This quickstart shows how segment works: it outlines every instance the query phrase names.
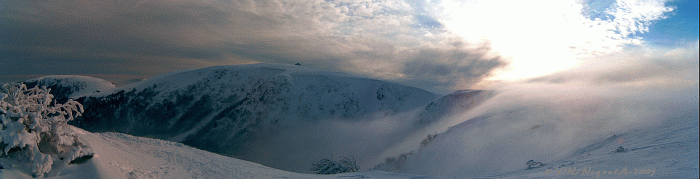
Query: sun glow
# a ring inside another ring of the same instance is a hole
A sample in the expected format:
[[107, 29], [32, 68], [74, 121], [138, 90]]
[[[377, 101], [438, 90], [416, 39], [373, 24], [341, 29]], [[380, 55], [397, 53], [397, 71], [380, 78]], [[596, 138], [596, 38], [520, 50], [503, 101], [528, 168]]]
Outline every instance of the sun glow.
[[649, 21], [663, 18], [663, 13], [672, 10], [663, 6], [656, 11], [627, 11], [635, 6], [650, 6], [639, 2], [626, 2], [616, 3], [605, 8], [605, 14], [612, 14], [617, 17], [608, 19], [592, 18], [587, 11], [594, 11], [599, 14], [598, 10], [592, 10], [584, 2], [575, 0], [556, 0], [534, 3], [530, 1], [506, 0], [497, 0], [493, 1], [444, 1], [442, 5], [441, 20], [449, 30], [464, 37], [467, 41], [474, 42], [488, 40], [494, 50], [510, 60], [510, 66], [495, 73], [491, 80], [511, 80], [526, 79], [549, 74], [576, 66], [579, 58], [592, 55], [617, 51], [621, 50], [624, 45], [631, 44], [641, 44], [641, 40], [637, 38], [631, 38], [630, 35], [639, 32], [646, 32]]

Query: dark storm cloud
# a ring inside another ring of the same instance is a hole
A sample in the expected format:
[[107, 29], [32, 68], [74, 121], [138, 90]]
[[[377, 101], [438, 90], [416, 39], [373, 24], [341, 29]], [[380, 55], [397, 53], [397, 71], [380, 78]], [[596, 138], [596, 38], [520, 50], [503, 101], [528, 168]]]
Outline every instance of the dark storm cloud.
[[440, 49], [421, 49], [412, 56], [405, 65], [404, 73], [420, 76], [430, 76], [441, 77], [453, 75], [466, 75], [477, 79], [487, 75], [491, 69], [504, 65], [504, 61], [499, 57], [487, 58], [484, 54], [476, 53], [472, 51], [464, 50], [454, 50], [444, 51]]
[[[490, 57], [487, 56], [487, 51], [468, 50], [458, 49], [451, 50], [437, 49], [421, 49], [416, 52], [411, 54], [403, 68], [403, 73], [412, 77], [413, 81], [431, 86], [442, 87], [442, 89], [433, 89], [436, 91], [450, 91], [450, 87], [454, 89], [466, 88], [479, 81], [485, 77], [489, 76], [492, 70], [506, 65], [505, 61], [500, 56]], [[448, 86], [445, 84], [453, 85], [455, 86]]]
[[[149, 55], [194, 58], [205, 58], [210, 57], [205, 50], [190, 47], [183, 43], [178, 43], [186, 40], [180, 35], [191, 29], [196, 31], [198, 26], [206, 26], [224, 23], [222, 19], [226, 19], [227, 15], [211, 7], [207, 7], [194, 4], [173, 4], [154, 2], [139, 4], [122, 4], [114, 3], [107, 5], [83, 9], [71, 9], [86, 6], [98, 6], [95, 4], [76, 2], [62, 2], [65, 4], [58, 4], [50, 3], [34, 6], [27, 4], [18, 4], [15, 10], [3, 16], [3, 23], [9, 25], [1, 27], [4, 34], [1, 41], [13, 47], [6, 50], [21, 53], [34, 53], [54, 49], [59, 53], [93, 55], [100, 53], [110, 53], [145, 56]], [[66, 4], [79, 4], [74, 7]], [[122, 9], [122, 11], [112, 12], [116, 9]]]
[[[152, 75], [152, 72], [134, 71], [129, 61], [158, 58], [163, 59], [162, 64], [173, 65], [175, 69], [184, 69], [188, 67], [179, 67], [166, 59], [211, 59], [219, 57], [216, 51], [189, 43], [187, 37], [182, 35], [188, 33], [201, 33], [201, 26], [211, 26], [224, 23], [228, 15], [211, 7], [188, 3], [145, 2], [140, 4], [135, 1], [125, 2], [106, 2], [96, 3], [76, 1], [36, 2], [22, 1], [14, 1], [3, 4], [10, 6], [7, 12], [2, 14], [0, 21], [4, 25], [0, 27], [3, 34], [0, 38], [0, 43], [5, 45], [0, 51], [0, 58], [8, 63], [1, 67], [4, 75], [28, 73], [41, 74], [111, 73], [129, 72]], [[166, 71], [154, 71], [158, 74]]]
[[[469, 78], [473, 81], [478, 81], [503, 64], [498, 58], [486, 58], [479, 49], [457, 48], [446, 42], [458, 37], [443, 29], [443, 25], [428, 13], [429, 4], [423, 1], [408, 4], [403, 1], [361, 2], [296, 1], [283, 3], [273, 0], [249, 1], [98, 1], [63, 0], [59, 1], [4, 1], [0, 21], [0, 76], [59, 74], [105, 74], [151, 76], [171, 71], [216, 65], [258, 62], [285, 63], [301, 63], [311, 67], [351, 73], [362, 76], [400, 81], [426, 88], [452, 90], [457, 79]], [[415, 80], [438, 80], [432, 83], [411, 82]], [[2, 82], [8, 82], [10, 78], [2, 78]]]

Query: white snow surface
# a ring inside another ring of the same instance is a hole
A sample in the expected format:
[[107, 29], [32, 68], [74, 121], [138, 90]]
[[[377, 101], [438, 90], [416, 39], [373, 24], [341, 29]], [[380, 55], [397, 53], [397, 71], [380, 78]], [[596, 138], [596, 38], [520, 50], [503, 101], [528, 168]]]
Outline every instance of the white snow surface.
[[[578, 148], [574, 154], [561, 160], [554, 162], [547, 166], [522, 172], [518, 172], [497, 176], [505, 178], [698, 178], [698, 144], [698, 119], [688, 120], [688, 118], [680, 118], [671, 121], [667, 121], [652, 128], [638, 129], [631, 130], [621, 134], [614, 135], [596, 140], [589, 145]], [[615, 152], [616, 147], [625, 146], [625, 152]]]
[[[95, 153], [94, 157], [81, 164], [74, 164], [66, 166], [59, 172], [51, 174], [48, 178], [65, 179], [97, 179], [101, 178], [114, 179], [188, 178], [331, 178], [441, 178], [428, 176], [392, 173], [375, 170], [366, 170], [359, 172], [328, 175], [302, 174], [275, 169], [255, 163], [219, 155], [190, 147], [179, 143], [149, 138], [137, 137], [120, 133], [92, 133], [73, 127], [77, 134]], [[698, 140], [698, 120], [680, 120], [660, 124], [654, 128], [631, 130], [626, 133], [596, 140], [586, 146], [580, 147], [571, 157], [530, 170], [518, 169], [514, 172], [504, 173], [487, 177], [482, 176], [478, 178], [698, 178]], [[0, 169], [0, 178], [32, 178], [20, 169]], [[619, 154], [609, 150], [623, 144], [628, 150]], [[565, 174], [564, 170], [575, 168], [578, 172]], [[459, 175], [448, 178], [473, 178]], [[624, 144], [618, 143], [620, 137], [625, 137]], [[651, 170], [643, 175], [639, 170]], [[600, 173], [609, 171], [614, 173]]]
[[[220, 155], [193, 148], [179, 143], [147, 138], [137, 137], [119, 133], [91, 133], [74, 127], [81, 139], [92, 149], [95, 154], [93, 158], [89, 159], [85, 163], [68, 165], [58, 173], [54, 173], [46, 178], [65, 179], [97, 179], [101, 178], [112, 179], [142, 179], [161, 178], [165, 179], [178, 178], [238, 178], [242, 179], [249, 178], [398, 178], [432, 178], [423, 176], [390, 173], [378, 171], [370, 171], [329, 175], [301, 174], [271, 168], [259, 164]], [[28, 174], [15, 168], [9, 169], [0, 169], [0, 178], [7, 179], [33, 178]]]
[[65, 92], [68, 98], [76, 99], [83, 96], [101, 93], [102, 92], [107, 92], [116, 89], [116, 85], [113, 84], [105, 80], [97, 78], [85, 76], [69, 75], [52, 75], [31, 79], [23, 82], [30, 83], [34, 82], [41, 86], [50, 86], [54, 85], [66, 88], [72, 90], [68, 92]]

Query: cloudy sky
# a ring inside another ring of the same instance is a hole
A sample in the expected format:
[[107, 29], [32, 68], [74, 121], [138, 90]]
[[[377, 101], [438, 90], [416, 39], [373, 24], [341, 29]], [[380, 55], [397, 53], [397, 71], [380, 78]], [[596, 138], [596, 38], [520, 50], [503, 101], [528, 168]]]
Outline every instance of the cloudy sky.
[[698, 0], [620, 0], [616, 1], [576, 0], [527, 1], [517, 0], [393, 0], [379, 1], [357, 0], [210, 0], [192, 1], [170, 0], [105, 0], [101, 1], [83, 0], [30, 1], [22, 0], [0, 0], [0, 82], [18, 81], [41, 76], [63, 74], [91, 76], [106, 79], [118, 85], [124, 85], [167, 72], [218, 65], [257, 63], [298, 63], [310, 67], [393, 81], [441, 93], [468, 88], [483, 88], [504, 81], [545, 81], [554, 83], [579, 79], [589, 73], [592, 80], [603, 83], [655, 78], [659, 76], [679, 76], [683, 79], [697, 79], [698, 27]]

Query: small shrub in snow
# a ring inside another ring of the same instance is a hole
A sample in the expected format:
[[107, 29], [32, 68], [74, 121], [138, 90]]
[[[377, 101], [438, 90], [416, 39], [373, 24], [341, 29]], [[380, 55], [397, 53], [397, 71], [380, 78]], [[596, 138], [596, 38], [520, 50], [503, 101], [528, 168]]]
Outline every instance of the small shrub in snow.
[[313, 166], [311, 169], [314, 173], [319, 174], [334, 174], [350, 172], [355, 172], [359, 171], [359, 167], [354, 157], [342, 157], [339, 161], [335, 161], [330, 159], [323, 159], [313, 164]]
[[422, 148], [426, 147], [426, 146], [436, 138], [437, 138], [438, 134], [428, 134], [426, 138], [421, 141], [420, 146]]
[[[375, 169], [389, 171], [396, 171], [401, 169], [408, 160], [411, 157], [416, 155], [418, 154], [413, 152], [415, 151], [411, 151], [407, 153], [403, 153], [396, 157], [391, 157], [385, 158], [385, 162], [378, 165], [373, 168]], [[434, 133], [436, 134], [428, 134], [420, 143], [420, 145], [418, 151], [419, 152], [429, 144], [437, 138], [438, 134]]]
[[414, 150], [410, 152], [401, 154], [396, 157], [389, 157], [385, 158], [385, 162], [377, 165], [373, 168], [377, 170], [392, 171], [396, 171], [401, 169], [407, 162], [409, 158], [415, 155]]
[[623, 153], [627, 151], [624, 147], [621, 146], [614, 151], [616, 153]]
[[540, 167], [544, 166], [546, 165], [540, 162], [537, 162], [533, 160], [530, 160], [526, 162], [527, 167], [528, 165], [527, 169], [539, 168]]
[[66, 164], [76, 158], [92, 154], [76, 136], [73, 129], [66, 123], [83, 113], [82, 105], [75, 101], [69, 100], [64, 104], [54, 104], [53, 98], [48, 89], [36, 87], [29, 89], [23, 84], [10, 83], [0, 85], [0, 135], [1, 163], [14, 163], [9, 165], [1, 164], [6, 168], [10, 166], [20, 167], [27, 166], [31, 168], [32, 175], [36, 177], [42, 176], [52, 171], [52, 165], [60, 164], [61, 159]]

